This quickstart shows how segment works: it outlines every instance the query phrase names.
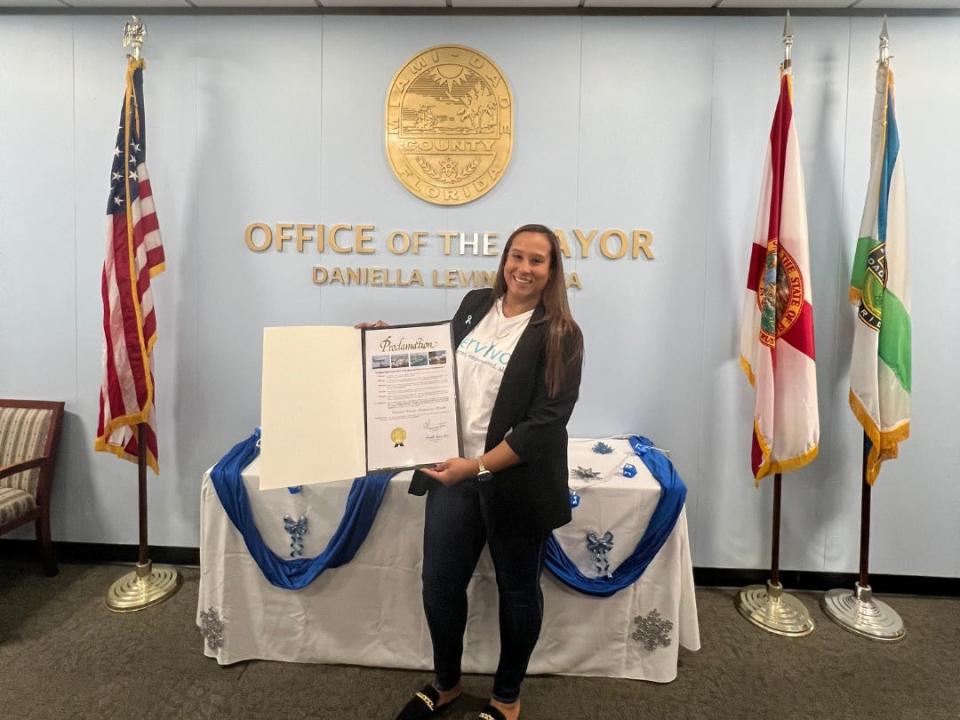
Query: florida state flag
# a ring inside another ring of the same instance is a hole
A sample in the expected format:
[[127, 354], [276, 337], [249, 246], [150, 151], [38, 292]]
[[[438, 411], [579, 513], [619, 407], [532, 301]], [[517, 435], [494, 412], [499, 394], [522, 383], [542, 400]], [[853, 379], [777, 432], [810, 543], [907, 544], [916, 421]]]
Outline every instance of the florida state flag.
[[771, 129], [755, 236], [751, 252], [741, 330], [741, 364], [756, 393], [751, 459], [751, 468], [757, 484], [766, 475], [796, 470], [811, 461], [818, 452], [819, 430], [813, 315], [804, 186], [798, 141], [792, 113], [792, 77], [788, 71], [781, 74], [780, 94]]

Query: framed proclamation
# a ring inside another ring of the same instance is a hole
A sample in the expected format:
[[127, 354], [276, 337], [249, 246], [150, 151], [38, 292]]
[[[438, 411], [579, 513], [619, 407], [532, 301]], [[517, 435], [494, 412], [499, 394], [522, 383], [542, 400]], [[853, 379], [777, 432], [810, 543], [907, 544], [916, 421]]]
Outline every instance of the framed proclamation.
[[260, 489], [265, 489], [351, 479], [374, 471], [420, 467], [461, 455], [456, 365], [451, 323], [445, 322], [361, 330], [345, 327], [280, 327], [264, 329], [261, 411]]
[[462, 452], [459, 424], [456, 366], [451, 322], [398, 326], [363, 331], [367, 470], [416, 467], [459, 456]]

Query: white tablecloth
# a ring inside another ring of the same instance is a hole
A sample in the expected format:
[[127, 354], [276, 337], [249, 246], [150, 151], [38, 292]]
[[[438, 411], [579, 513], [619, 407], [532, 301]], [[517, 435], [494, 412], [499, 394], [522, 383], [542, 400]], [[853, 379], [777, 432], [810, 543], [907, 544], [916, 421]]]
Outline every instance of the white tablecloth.
[[[378, 515], [364, 544], [349, 565], [326, 571], [304, 589], [291, 591], [273, 586], [263, 576], [221, 504], [207, 472], [201, 490], [201, 571], [197, 623], [201, 626], [201, 612], [213, 610], [222, 626], [220, 647], [204, 644], [205, 653], [223, 665], [251, 659], [348, 664], [430, 670], [432, 665], [430, 640], [422, 609], [420, 581], [424, 499], [406, 494], [411, 473], [401, 473], [390, 482]], [[676, 678], [678, 646], [697, 651], [700, 645], [686, 516], [683, 510], [670, 537], [637, 582], [608, 598], [594, 598], [569, 589], [545, 569], [542, 581], [545, 613], [541, 635], [528, 672], [633, 678], [666, 683]], [[570, 485], [582, 498], [571, 523], [555, 532], [565, 552], [585, 574], [597, 574], [584, 538], [588, 532], [613, 532], [615, 545], [609, 555], [611, 570], [633, 551], [658, 502], [661, 488], [623, 439], [606, 439], [614, 453], [594, 454], [595, 440], [570, 440], [570, 471], [580, 466], [601, 474], [598, 479], [578, 479], [572, 471]], [[290, 557], [290, 537], [284, 529], [284, 515], [308, 520], [302, 556], [310, 558], [322, 552], [342, 516], [351, 481], [306, 486], [296, 495], [283, 489], [260, 492], [256, 459], [243, 473], [255, 521], [266, 544], [281, 557]], [[464, 672], [493, 673], [498, 659], [497, 598], [492, 562], [485, 549], [469, 589], [470, 606], [463, 663]], [[625, 478], [620, 470], [626, 461], [638, 468], [637, 477]], [[643, 640], [662, 638], [651, 650]]]

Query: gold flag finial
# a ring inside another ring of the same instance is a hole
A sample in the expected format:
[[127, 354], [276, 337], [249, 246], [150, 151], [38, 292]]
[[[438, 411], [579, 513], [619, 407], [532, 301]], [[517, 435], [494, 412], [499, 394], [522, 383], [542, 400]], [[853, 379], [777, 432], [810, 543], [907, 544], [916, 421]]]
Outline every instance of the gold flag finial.
[[791, 53], [793, 44], [793, 35], [790, 26], [790, 13], [788, 9], [786, 12], [783, 30], [784, 59], [780, 69], [785, 72], [789, 72], [792, 67]]
[[889, 36], [887, 26], [887, 19], [885, 14], [884, 16], [881, 31], [879, 37], [879, 63], [885, 67], [889, 64], [889, 60], [893, 57], [889, 53]]
[[129, 21], [125, 23], [123, 33], [123, 47], [133, 47], [132, 56], [139, 61], [141, 49], [147, 34], [147, 29], [145, 23], [136, 16], [132, 15]]

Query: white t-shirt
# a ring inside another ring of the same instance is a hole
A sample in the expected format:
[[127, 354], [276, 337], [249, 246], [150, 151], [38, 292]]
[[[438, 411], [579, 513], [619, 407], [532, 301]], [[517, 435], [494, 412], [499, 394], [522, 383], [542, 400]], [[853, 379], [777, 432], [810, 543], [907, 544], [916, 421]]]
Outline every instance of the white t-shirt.
[[477, 458], [484, 452], [486, 435], [492, 411], [506, 366], [515, 347], [531, 318], [533, 310], [508, 318], [503, 315], [502, 308], [503, 299], [499, 298], [473, 331], [463, 339], [457, 349], [457, 363], [462, 434], [465, 458]]

